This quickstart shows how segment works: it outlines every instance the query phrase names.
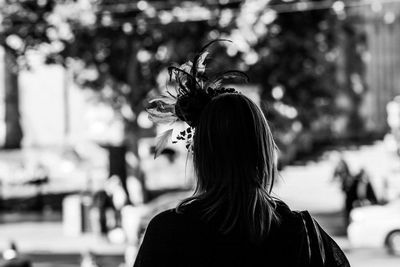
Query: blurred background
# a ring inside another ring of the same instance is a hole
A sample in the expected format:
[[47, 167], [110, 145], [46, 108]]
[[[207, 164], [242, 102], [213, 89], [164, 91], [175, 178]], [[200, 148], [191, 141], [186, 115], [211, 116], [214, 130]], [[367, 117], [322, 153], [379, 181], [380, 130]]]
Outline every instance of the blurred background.
[[400, 266], [400, 47], [400, 0], [249, 0], [245, 1], [225, 0], [178, 1], [174, 0], [0, 0], [0, 252], [0, 266], [132, 266], [140, 240], [148, 222], [157, 212], [173, 207], [192, 192], [193, 178], [190, 156], [183, 145], [170, 145], [154, 160], [155, 137], [164, 130], [150, 122], [144, 109], [149, 98], [162, 92], [168, 85], [167, 67], [174, 62], [181, 64], [193, 56], [209, 41], [220, 38], [232, 40], [213, 46], [209, 71], [238, 69], [247, 73], [252, 81], [248, 84], [230, 84], [259, 104], [267, 116], [280, 150], [279, 157], [280, 176], [273, 193], [295, 209], [308, 209], [344, 250], [353, 266]]

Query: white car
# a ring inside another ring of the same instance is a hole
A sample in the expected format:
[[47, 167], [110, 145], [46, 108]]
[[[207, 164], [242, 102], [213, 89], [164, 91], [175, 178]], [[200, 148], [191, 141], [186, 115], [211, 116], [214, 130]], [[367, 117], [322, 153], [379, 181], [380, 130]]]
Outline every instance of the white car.
[[376, 205], [356, 208], [350, 212], [350, 224], [347, 230], [349, 240], [351, 245], [356, 248], [386, 247], [390, 253], [400, 254], [400, 198], [388, 203], [388, 204], [381, 206]]

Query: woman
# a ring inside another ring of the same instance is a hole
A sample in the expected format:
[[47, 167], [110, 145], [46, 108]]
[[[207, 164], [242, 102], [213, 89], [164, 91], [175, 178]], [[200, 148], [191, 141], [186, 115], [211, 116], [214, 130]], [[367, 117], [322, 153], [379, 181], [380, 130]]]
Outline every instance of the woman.
[[[270, 192], [277, 174], [275, 158], [276, 148], [269, 126], [262, 112], [251, 100], [231, 89], [221, 88], [220, 83], [215, 87], [207, 86], [212, 83], [204, 76], [204, 72], [199, 74], [199, 60], [204, 60], [203, 52], [191, 62], [170, 70], [178, 83], [176, 102], [158, 98], [149, 109], [150, 116], [155, 120], [161, 118], [160, 114], [169, 112], [189, 124], [190, 128], [179, 135], [176, 140], [183, 139], [187, 141], [193, 154], [193, 159], [197, 182], [196, 190], [193, 196], [185, 200], [175, 209], [163, 212], [154, 217], [149, 224], [135, 263], [134, 267], [161, 266], [350, 266], [343, 253], [330, 237], [314, 222], [315, 227], [321, 240], [324, 264], [311, 260], [316, 259], [315, 251], [322, 254], [313, 238], [301, 213], [293, 212], [282, 202], [272, 197]], [[163, 137], [160, 144], [166, 141]]]

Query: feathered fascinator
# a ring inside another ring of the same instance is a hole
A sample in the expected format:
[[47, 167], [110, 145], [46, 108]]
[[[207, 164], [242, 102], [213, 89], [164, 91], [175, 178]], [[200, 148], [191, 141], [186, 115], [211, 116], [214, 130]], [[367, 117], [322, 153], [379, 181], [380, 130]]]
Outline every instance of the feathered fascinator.
[[[216, 42], [231, 41], [223, 39], [217, 39], [205, 45], [192, 61], [188, 61], [180, 66], [170, 66], [168, 69], [170, 81], [175, 83], [173, 92], [167, 90], [165, 94], [150, 100], [147, 109], [148, 114], [151, 121], [158, 124], [172, 124], [177, 121], [182, 121], [187, 123], [189, 127], [185, 130], [180, 132], [172, 142], [185, 141], [187, 149], [191, 149], [192, 140], [194, 132], [204, 108], [214, 97], [224, 93], [238, 93], [235, 89], [222, 87], [223, 81], [227, 79], [239, 78], [248, 81], [248, 76], [244, 73], [240, 71], [234, 70], [224, 72], [211, 78], [207, 77], [206, 72], [206, 60], [209, 53], [209, 47]], [[172, 138], [173, 129], [169, 129], [157, 137], [157, 141], [155, 149], [155, 158], [160, 154]]]

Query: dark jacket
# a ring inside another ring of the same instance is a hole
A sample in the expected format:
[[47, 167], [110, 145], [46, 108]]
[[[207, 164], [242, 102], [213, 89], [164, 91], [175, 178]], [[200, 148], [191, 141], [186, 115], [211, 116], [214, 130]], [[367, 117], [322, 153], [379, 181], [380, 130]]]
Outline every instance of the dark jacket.
[[[247, 241], [234, 231], [230, 234], [220, 234], [216, 225], [202, 221], [198, 212], [194, 211], [179, 214], [174, 210], [168, 210], [159, 214], [152, 219], [147, 229], [141, 246], [138, 253], [134, 267], [152, 267], [161, 266], [165, 267], [172, 266], [176, 267], [225, 266], [233, 267], [246, 266], [256, 267], [261, 266], [309, 266], [308, 261], [309, 254], [307, 236], [302, 218], [298, 212], [292, 212], [284, 203], [279, 202], [276, 211], [280, 218], [280, 223], [273, 225], [267, 237], [260, 243], [254, 243]], [[322, 236], [326, 245], [326, 251], [330, 264], [325, 266], [350, 266], [344, 254], [333, 240], [321, 229]]]

